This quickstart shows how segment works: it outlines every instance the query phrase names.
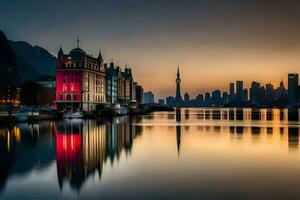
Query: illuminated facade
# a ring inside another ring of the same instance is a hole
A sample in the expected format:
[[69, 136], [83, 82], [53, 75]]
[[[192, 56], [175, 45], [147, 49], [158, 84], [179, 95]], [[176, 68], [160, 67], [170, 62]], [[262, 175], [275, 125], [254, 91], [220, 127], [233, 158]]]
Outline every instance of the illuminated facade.
[[138, 83], [134, 82], [131, 69], [126, 67], [124, 71], [122, 72], [120, 67], [115, 67], [113, 61], [108, 68], [107, 66], [106, 69], [106, 92], [107, 102], [112, 103], [112, 104], [119, 103], [122, 105], [128, 105], [132, 102], [136, 102], [136, 88], [137, 84]]
[[78, 47], [70, 51], [70, 53], [66, 55], [64, 54], [62, 49], [60, 48], [58, 55], [58, 59], [56, 71], [56, 101], [58, 109], [63, 110], [69, 110], [71, 109], [76, 110], [91, 111], [95, 110], [97, 105], [102, 104], [106, 102], [105, 85], [105, 70], [101, 53], [99, 53], [99, 57], [95, 58], [79, 48], [79, 44]]

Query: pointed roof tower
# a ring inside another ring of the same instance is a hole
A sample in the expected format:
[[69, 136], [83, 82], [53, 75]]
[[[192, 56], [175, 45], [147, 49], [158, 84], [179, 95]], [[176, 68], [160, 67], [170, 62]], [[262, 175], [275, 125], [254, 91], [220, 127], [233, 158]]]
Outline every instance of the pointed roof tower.
[[101, 53], [101, 49], [99, 49], [99, 54], [97, 58], [97, 59], [101, 65], [102, 62], [103, 64], [103, 58]]
[[284, 87], [283, 78], [281, 78], [280, 87]]
[[58, 54], [58, 58], [62, 58], [64, 54], [63, 51], [62, 47], [60, 45], [60, 48]]

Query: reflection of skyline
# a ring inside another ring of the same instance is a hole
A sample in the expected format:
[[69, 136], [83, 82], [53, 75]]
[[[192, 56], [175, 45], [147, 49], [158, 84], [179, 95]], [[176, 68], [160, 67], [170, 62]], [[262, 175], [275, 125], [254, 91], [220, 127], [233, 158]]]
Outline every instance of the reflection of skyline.
[[75, 122], [67, 120], [61, 122], [56, 125], [57, 130], [56, 135], [56, 150], [57, 172], [60, 189], [63, 187], [63, 182], [64, 178], [70, 181], [72, 187], [79, 189], [86, 178], [91, 173], [97, 170], [99, 174], [99, 180], [101, 176], [105, 150], [105, 139], [106, 135], [105, 126], [101, 125], [97, 126], [95, 121], [83, 121]]
[[[176, 128], [176, 134], [177, 150], [178, 156], [180, 155], [180, 151], [181, 137], [181, 125], [178, 125], [177, 123]], [[176, 108], [176, 122], [179, 123], [181, 122], [181, 110], [180, 108]], [[187, 115], [187, 113], [184, 114]], [[188, 118], [187, 116], [186, 118]]]
[[[278, 133], [282, 135], [286, 135], [287, 140], [289, 149], [298, 149], [299, 143], [299, 135], [300, 127], [291, 127], [284, 125], [281, 126], [277, 123], [289, 123], [289, 121], [295, 122], [299, 120], [300, 113], [298, 109], [234, 109], [236, 108], [228, 109], [216, 109], [212, 108], [208, 109], [196, 109], [194, 112], [193, 109], [184, 109], [176, 108], [175, 113], [174, 113], [177, 125], [176, 126], [176, 133], [177, 149], [178, 157], [180, 154], [182, 139], [182, 127], [187, 132], [189, 132], [191, 127], [188, 123], [192, 117], [190, 117], [194, 115], [197, 120], [208, 120], [215, 121], [230, 122], [235, 121], [239, 123], [243, 122], [243, 124], [235, 125], [224, 125], [220, 126], [212, 125], [198, 125], [196, 129], [205, 132], [221, 133], [223, 132], [227, 133], [236, 134], [238, 139], [242, 139], [244, 133], [251, 133], [254, 142], [261, 134], [273, 135], [272, 134]], [[166, 117], [171, 120], [175, 120], [174, 119], [169, 112]], [[259, 122], [257, 125], [253, 124], [246, 124], [248, 123], [255, 122]], [[263, 122], [267, 123], [265, 126]]]
[[119, 160], [121, 152], [124, 148], [126, 154], [130, 154], [132, 149], [133, 141], [134, 139], [142, 134], [142, 130], [143, 130], [141, 126], [133, 126], [132, 123], [136, 123], [140, 121], [140, 117], [134, 117], [130, 118], [125, 116], [121, 116], [123, 117], [116, 118], [111, 121], [108, 122], [106, 128], [107, 133], [106, 142], [106, 148], [105, 161], [109, 159], [112, 164], [113, 164], [116, 159]]
[[131, 119], [127, 116], [122, 116], [124, 117], [113, 118], [112, 121], [107, 121], [104, 123], [96, 124], [96, 121], [90, 120], [73, 122], [63, 121], [62, 123], [58, 123], [57, 126], [62, 128], [63, 132], [58, 132], [56, 136], [57, 144], [57, 171], [60, 188], [62, 188], [64, 179], [70, 181], [71, 186], [77, 190], [80, 190], [81, 186], [89, 176], [97, 171], [99, 180], [101, 179], [103, 165], [109, 157], [112, 164], [113, 164], [115, 158], [119, 159], [120, 154], [124, 148], [124, 150], [130, 153], [132, 146], [133, 139], [142, 132], [136, 131], [135, 127], [131, 125], [132, 120], [137, 118]]
[[[223, 109], [215, 108], [197, 108], [197, 111], [192, 109], [191, 110], [185, 109], [184, 112], [184, 119], [185, 121], [189, 120], [191, 115], [196, 115], [197, 119], [202, 120], [212, 120], [233, 121], [253, 121], [257, 120], [262, 121], [298, 121], [300, 117], [299, 109], [252, 109], [248, 108], [244, 109], [240, 108], [221, 108]], [[181, 114], [176, 113], [176, 121], [183, 121]], [[169, 112], [168, 119], [172, 120], [174, 118]], [[180, 110], [176, 112], [181, 112]]]
[[0, 128], [0, 157], [1, 155], [0, 164], [0, 192], [4, 187], [8, 178], [11, 176], [25, 174], [29, 172], [34, 169], [38, 171], [50, 165], [51, 161], [55, 160], [55, 141], [52, 134], [53, 132], [53, 123], [49, 122], [45, 122], [42, 126], [35, 124], [33, 125], [21, 124], [12, 128]]
[[1, 158], [0, 163], [0, 189], [3, 188], [8, 177], [19, 174], [26, 174], [35, 169], [43, 169], [56, 159], [58, 183], [61, 190], [65, 180], [69, 181], [72, 188], [79, 190], [90, 174], [91, 175], [97, 173], [101, 180], [102, 169], [107, 158], [110, 158], [112, 164], [115, 159], [118, 159], [123, 149], [130, 154], [134, 138], [142, 134], [142, 127], [130, 125], [133, 122], [138, 122], [138, 117], [129, 119], [129, 116], [115, 118], [111, 121], [105, 121], [98, 123], [94, 120], [67, 120], [54, 123], [48, 122], [32, 125], [22, 124], [18, 127], [2, 129], [0, 127], [0, 154]]
[[[185, 145], [197, 145], [202, 142], [202, 149], [206, 144], [206, 139], [213, 145], [220, 140], [228, 145], [236, 143], [244, 147], [251, 144], [251, 148], [256, 151], [271, 144], [277, 147], [281, 145], [290, 152], [299, 152], [299, 136], [300, 126], [296, 121], [298, 117], [298, 111], [292, 110], [269, 110], [265, 109], [259, 110], [241, 110], [227, 109], [216, 111], [206, 110], [180, 109], [175, 112], [155, 114], [150, 117], [140, 116], [134, 118], [124, 117], [119, 117], [112, 120], [98, 122], [93, 120], [75, 121], [43, 122], [31, 125], [23, 124], [10, 128], [0, 128], [0, 191], [4, 192], [7, 181], [14, 176], [27, 175], [34, 171], [41, 171], [45, 169], [52, 163], [56, 164], [57, 185], [62, 189], [68, 183], [72, 189], [79, 191], [91, 176], [99, 180], [108, 169], [103, 167], [108, 163], [116, 166], [123, 154], [133, 156], [132, 151], [135, 141], [141, 140], [134, 140], [144, 132], [156, 132], [160, 126], [151, 125], [151, 121], [162, 123], [167, 120], [167, 126], [157, 131], [165, 130], [171, 134], [172, 141], [170, 145], [173, 149], [171, 154], [175, 154], [175, 144], [178, 156], [185, 157], [191, 149]], [[161, 134], [159, 140], [168, 146], [168, 141], [162, 140], [168, 138], [167, 134]], [[154, 134], [144, 134], [151, 138]], [[176, 136], [176, 143], [173, 141]], [[197, 140], [201, 137], [202, 141]]]

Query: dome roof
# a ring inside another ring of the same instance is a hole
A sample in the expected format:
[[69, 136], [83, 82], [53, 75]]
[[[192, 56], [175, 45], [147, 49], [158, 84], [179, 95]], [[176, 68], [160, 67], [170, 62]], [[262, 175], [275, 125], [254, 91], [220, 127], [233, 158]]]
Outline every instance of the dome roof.
[[71, 50], [70, 53], [70, 54], [73, 53], [81, 53], [86, 54], [85, 51], [80, 48], [75, 48]]
[[76, 60], [80, 60], [84, 58], [86, 56], [86, 52], [83, 50], [79, 48], [75, 48], [71, 50], [69, 55], [73, 58], [72, 59]]

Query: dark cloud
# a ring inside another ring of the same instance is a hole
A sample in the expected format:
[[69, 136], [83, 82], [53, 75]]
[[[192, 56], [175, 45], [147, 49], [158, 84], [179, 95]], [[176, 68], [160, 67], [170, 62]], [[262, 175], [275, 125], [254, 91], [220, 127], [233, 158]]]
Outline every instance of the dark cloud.
[[52, 45], [55, 40], [61, 42], [70, 37], [79, 33], [93, 39], [98, 38], [127, 44], [127, 41], [149, 44], [153, 44], [152, 39], [156, 42], [171, 41], [181, 41], [196, 44], [194, 42], [223, 45], [227, 44], [244, 46], [258, 41], [261, 45], [294, 44], [300, 31], [300, 2], [292, 0], [203, 0], [149, 0], [145, 1], [139, 0], [112, 0], [103, 1], [89, 0], [85, 1], [79, 0], [58, 1], [18, 0], [13, 1], [3, 0], [0, 3], [0, 27], [15, 39], [28, 39], [34, 42], [36, 36], [38, 42], [40, 37], [49, 37], [49, 47], [53, 49]]

